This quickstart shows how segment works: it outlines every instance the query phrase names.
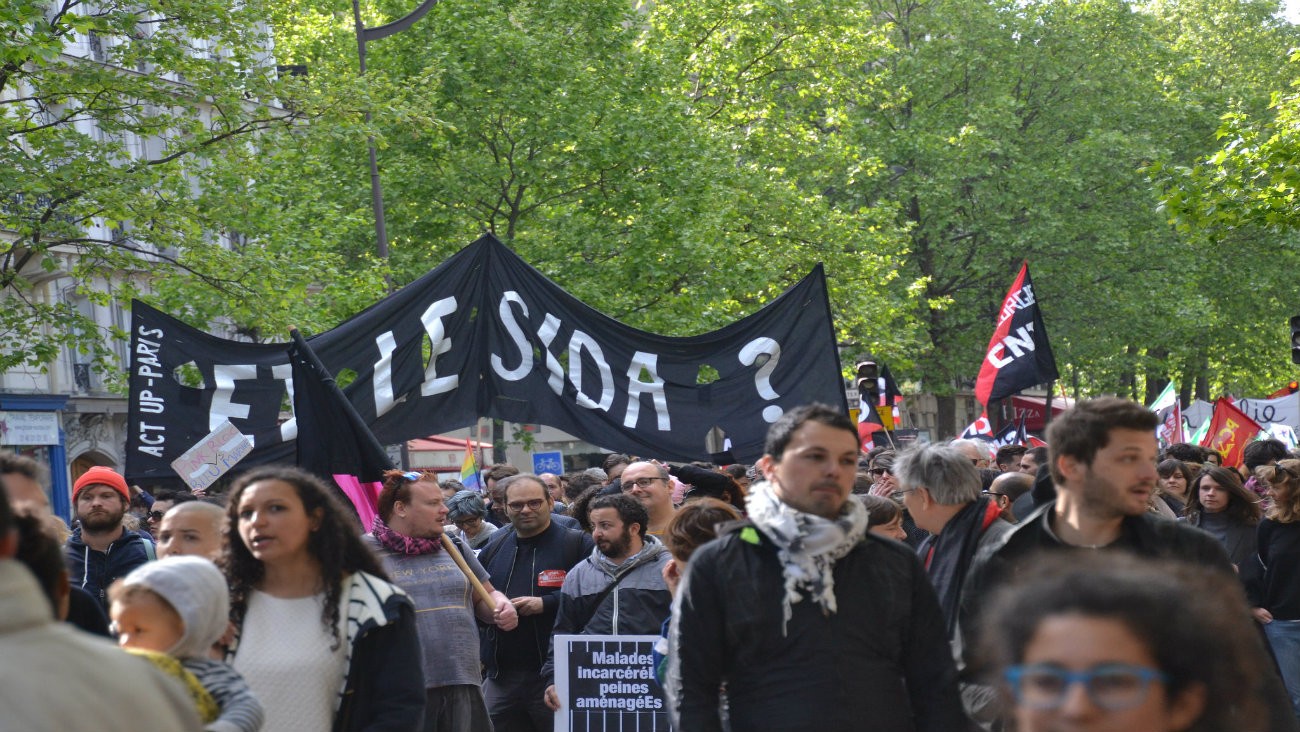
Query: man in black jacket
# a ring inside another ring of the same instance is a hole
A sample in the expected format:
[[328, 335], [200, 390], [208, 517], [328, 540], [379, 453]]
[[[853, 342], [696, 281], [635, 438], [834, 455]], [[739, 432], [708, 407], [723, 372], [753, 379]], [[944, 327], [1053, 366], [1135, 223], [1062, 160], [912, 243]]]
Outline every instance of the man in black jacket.
[[850, 494], [857, 469], [858, 439], [855, 425], [844, 415], [822, 404], [787, 411], [769, 430], [765, 456], [758, 462], [766, 480], [752, 486], [746, 502], [749, 519], [698, 550], [690, 560], [670, 627], [668, 672], [665, 687], [675, 730], [715, 732], [723, 728], [720, 694], [725, 686], [731, 731], [781, 730], [785, 732], [958, 732], [967, 729], [956, 688], [956, 673], [938, 602], [922, 567], [909, 547], [866, 532], [866, 510]]
[[540, 478], [530, 473], [503, 478], [498, 486], [510, 523], [490, 540], [478, 556], [496, 588], [505, 593], [517, 610], [520, 626], [506, 633], [492, 626], [485, 629], [481, 646], [486, 673], [484, 692], [495, 732], [541, 732], [553, 728], [553, 714], [543, 702], [545, 683], [539, 672], [547, 656], [549, 641], [559, 603], [559, 593], [568, 571], [595, 549], [591, 537], [579, 529], [562, 526], [552, 520], [553, 498]]
[[[1184, 561], [1230, 574], [1234, 571], [1222, 544], [1209, 534], [1184, 523], [1161, 519], [1147, 512], [1148, 501], [1156, 487], [1158, 450], [1154, 432], [1159, 418], [1140, 404], [1109, 397], [1083, 401], [1053, 420], [1048, 430], [1050, 475], [1058, 497], [1027, 517], [1000, 541], [978, 551], [971, 567], [970, 590], [963, 595], [962, 626], [976, 627], [979, 604], [992, 587], [1044, 552], [1100, 550], [1127, 552], [1138, 556]], [[962, 688], [967, 709], [977, 721], [989, 722], [998, 715], [998, 697], [991, 688], [974, 685]], [[1272, 731], [1297, 729], [1278, 680], [1270, 676], [1257, 692], [1265, 696], [1275, 712]], [[1260, 664], [1269, 664], [1261, 645]]]

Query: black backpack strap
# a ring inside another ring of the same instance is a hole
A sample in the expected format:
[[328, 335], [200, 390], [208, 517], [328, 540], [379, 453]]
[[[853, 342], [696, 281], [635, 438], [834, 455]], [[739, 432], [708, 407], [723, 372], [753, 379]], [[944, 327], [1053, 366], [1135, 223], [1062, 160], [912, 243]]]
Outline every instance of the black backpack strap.
[[594, 616], [599, 607], [616, 587], [621, 583], [624, 578], [633, 572], [627, 571], [616, 576], [596, 597], [586, 618], [584, 618], [580, 627], [585, 628]]

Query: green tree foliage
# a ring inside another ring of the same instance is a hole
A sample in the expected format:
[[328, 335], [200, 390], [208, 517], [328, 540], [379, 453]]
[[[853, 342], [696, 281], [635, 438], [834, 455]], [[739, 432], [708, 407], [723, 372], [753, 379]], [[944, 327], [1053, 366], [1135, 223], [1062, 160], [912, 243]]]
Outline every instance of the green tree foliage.
[[[258, 337], [287, 327], [326, 328], [382, 296], [385, 276], [408, 283], [486, 230], [494, 233], [545, 274], [596, 308], [638, 327], [680, 335], [711, 329], [756, 309], [819, 261], [826, 264], [840, 336], [933, 393], [951, 394], [976, 375], [999, 302], [1020, 260], [1029, 259], [1063, 376], [1080, 393], [1119, 391], [1141, 397], [1143, 382], [1168, 377], [1217, 389], [1257, 391], [1283, 371], [1274, 318], [1287, 301], [1284, 279], [1269, 252], [1293, 252], [1290, 208], [1294, 98], [1269, 96], [1296, 35], [1266, 0], [780, 0], [659, 2], [535, 0], [443, 1], [412, 28], [370, 45], [366, 77], [359, 76], [351, 8], [334, 0], [223, 4], [200, 0], [151, 7], [100, 2], [94, 14], [69, 0], [62, 11], [21, 0], [0, 11], [0, 120], [6, 132], [1, 229], [17, 232], [0, 264], [7, 288], [18, 294], [48, 266], [86, 286], [108, 270], [151, 275], [154, 300], [198, 323], [221, 317]], [[8, 343], [34, 363], [45, 362], [74, 329], [48, 327], [75, 314], [32, 300], [25, 318], [5, 313]], [[366, 159], [366, 137], [377, 142], [393, 257], [376, 262]], [[58, 50], [91, 32], [110, 39], [108, 66], [71, 60]], [[362, 13], [372, 28], [411, 12], [414, 0], [370, 0]], [[263, 55], [273, 47], [275, 63], [301, 65], [307, 76], [279, 81]], [[105, 132], [97, 137], [72, 121], [91, 115]], [[145, 156], [128, 155], [136, 139], [154, 141]], [[274, 44], [258, 37], [258, 20], [270, 20]], [[1213, 153], [1224, 113], [1225, 151]], [[1151, 179], [1168, 192], [1163, 212]]]
[[[408, 90], [400, 107], [371, 94], [397, 283], [411, 281], [483, 231], [491, 231], [549, 277], [594, 307], [638, 327], [681, 335], [717, 327], [757, 308], [821, 261], [826, 262], [843, 319], [904, 326], [898, 297], [886, 288], [900, 239], [887, 217], [870, 210], [849, 216], [831, 208], [788, 171], [752, 154], [745, 130], [707, 120], [683, 89], [689, 78], [679, 59], [666, 52], [654, 19], [622, 0], [575, 3], [558, 0], [531, 0], [481, 4], [441, 3], [413, 28], [369, 46], [368, 65], [373, 84]], [[347, 18], [326, 11], [321, 4], [302, 3], [277, 46], [283, 57], [308, 65], [320, 95], [355, 62], [355, 41]], [[365, 200], [364, 141], [355, 135], [344, 141], [353, 150], [333, 158], [331, 177], [353, 176], [354, 185], [327, 192], [348, 209]], [[399, 18], [411, 5], [390, 3], [367, 9], [368, 26]], [[307, 136], [329, 135], [325, 129], [309, 129]]]
[[259, 227], [231, 214], [246, 208], [252, 188], [228, 163], [253, 154], [253, 139], [264, 131], [296, 125], [299, 115], [282, 107], [263, 3], [202, 0], [156, 2], [14, 0], [0, 9], [0, 137], [0, 282], [6, 303], [0, 310], [0, 367], [47, 365], [65, 347], [92, 354], [107, 374], [115, 370], [110, 339], [125, 334], [99, 332], [94, 321], [58, 295], [65, 287], [102, 304], [121, 302], [152, 284], [163, 304], [209, 304], [204, 316], [225, 316], [239, 323], [239, 302], [266, 302], [268, 293], [291, 293], [320, 274], [303, 256], [266, 251], [246, 238]]
[[1179, 97], [1189, 115], [1196, 115], [1195, 129], [1215, 129], [1214, 145], [1191, 148], [1192, 154], [1155, 161], [1146, 169], [1161, 195], [1163, 211], [1187, 245], [1179, 262], [1196, 291], [1183, 300], [1192, 317], [1184, 319], [1189, 364], [1171, 364], [1170, 372], [1202, 380], [1202, 397], [1220, 393], [1262, 393], [1294, 377], [1294, 368], [1287, 359], [1287, 316], [1300, 312], [1288, 272], [1300, 262], [1294, 202], [1294, 161], [1300, 146], [1295, 132], [1297, 116], [1293, 81], [1289, 91], [1274, 91], [1288, 79], [1297, 79], [1297, 56], [1285, 52], [1296, 45], [1295, 28], [1281, 20], [1277, 2], [1227, 3], [1197, 2], [1197, 21], [1174, 25], [1183, 35], [1169, 40], [1181, 53]]

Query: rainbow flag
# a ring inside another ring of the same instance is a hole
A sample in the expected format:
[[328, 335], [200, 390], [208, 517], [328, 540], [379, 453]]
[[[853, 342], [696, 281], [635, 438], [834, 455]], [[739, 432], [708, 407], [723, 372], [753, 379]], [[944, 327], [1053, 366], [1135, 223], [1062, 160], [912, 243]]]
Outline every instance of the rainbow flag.
[[470, 440], [467, 437], [465, 451], [460, 472], [460, 481], [467, 489], [481, 492], [483, 488], [480, 479], [479, 472], [473, 451], [470, 444]]

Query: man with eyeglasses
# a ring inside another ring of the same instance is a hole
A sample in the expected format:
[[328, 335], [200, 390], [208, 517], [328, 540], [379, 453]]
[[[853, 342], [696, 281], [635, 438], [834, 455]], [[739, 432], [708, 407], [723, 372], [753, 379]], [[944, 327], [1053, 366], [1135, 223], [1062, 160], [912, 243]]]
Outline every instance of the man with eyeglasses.
[[948, 638], [960, 652], [958, 618], [961, 598], [972, 561], [977, 553], [1005, 539], [1014, 526], [1001, 519], [1001, 505], [991, 497], [981, 495], [979, 473], [965, 454], [949, 446], [935, 445], [920, 445], [901, 454], [893, 469], [901, 487], [896, 492], [918, 526], [931, 534], [919, 547], [918, 552], [935, 589], [944, 615]]
[[974, 440], [962, 439], [950, 441], [949, 445], [966, 456], [977, 469], [986, 468], [990, 466], [990, 456], [987, 447], [982, 443]]
[[642, 461], [629, 464], [621, 473], [621, 484], [623, 492], [633, 497], [644, 506], [649, 517], [649, 523], [645, 532], [660, 539], [674, 514], [675, 509], [672, 499], [672, 486], [669, 471], [662, 466], [652, 462]]
[[519, 626], [508, 633], [488, 626], [482, 633], [482, 658], [486, 672], [483, 690], [495, 732], [541, 732], [553, 728], [553, 714], [544, 703], [545, 684], [541, 676], [560, 599], [559, 592], [569, 571], [595, 549], [592, 538], [580, 529], [561, 526], [552, 518], [553, 499], [541, 477], [526, 473], [504, 478], [498, 486], [511, 523], [496, 533], [478, 556], [493, 584], [509, 597], [519, 616]]
[[1030, 475], [1015, 470], [1003, 473], [993, 480], [986, 493], [1001, 505], [1003, 518], [1014, 524], [1031, 513], [1033, 509], [1031, 492], [1034, 480]]

